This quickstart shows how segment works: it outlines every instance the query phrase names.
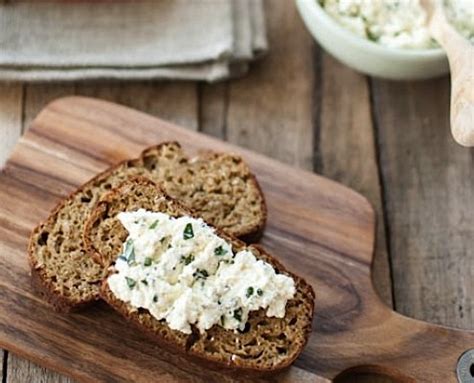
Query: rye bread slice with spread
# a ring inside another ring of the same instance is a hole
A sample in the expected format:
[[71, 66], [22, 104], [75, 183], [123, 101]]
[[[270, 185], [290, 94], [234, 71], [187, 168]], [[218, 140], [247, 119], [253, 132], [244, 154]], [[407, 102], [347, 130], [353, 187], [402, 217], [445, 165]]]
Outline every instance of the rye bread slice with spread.
[[[286, 303], [284, 318], [267, 317], [264, 309], [251, 311], [244, 331], [234, 331], [215, 325], [202, 334], [195, 327], [190, 335], [170, 328], [164, 320], [157, 320], [145, 309], [138, 309], [117, 298], [111, 290], [105, 278], [100, 291], [102, 298], [129, 321], [161, 344], [185, 354], [211, 367], [260, 373], [274, 372], [287, 367], [294, 361], [304, 348], [310, 334], [314, 308], [314, 293], [312, 287], [303, 279], [291, 273], [278, 261], [259, 246], [250, 246], [216, 228], [217, 234], [231, 244], [235, 252], [245, 249], [251, 250], [255, 257], [271, 264], [277, 273], [281, 273], [295, 279], [296, 295]], [[89, 238], [93, 250], [100, 258], [102, 252], [107, 253], [107, 258], [116, 259], [121, 252], [128, 233], [117, 218], [117, 214], [124, 211], [134, 211], [140, 209], [165, 213], [174, 217], [185, 216], [198, 217], [178, 202], [164, 193], [154, 182], [141, 177], [128, 180], [108, 194], [97, 204], [86, 225], [85, 236]], [[112, 266], [109, 273], [115, 273]]]
[[99, 286], [106, 273], [106, 268], [92, 259], [87, 253], [83, 239], [84, 224], [100, 197], [129, 178], [135, 176], [145, 176], [159, 183], [166, 192], [197, 212], [209, 222], [244, 240], [255, 240], [261, 235], [266, 221], [266, 209], [263, 195], [255, 178], [243, 160], [239, 157], [231, 154], [207, 153], [190, 160], [184, 155], [179, 143], [172, 142], [158, 145], [145, 150], [138, 159], [125, 161], [96, 176], [60, 203], [46, 220], [35, 228], [31, 236], [28, 251], [33, 283], [36, 289], [59, 311], [67, 311], [85, 306], [99, 299]]

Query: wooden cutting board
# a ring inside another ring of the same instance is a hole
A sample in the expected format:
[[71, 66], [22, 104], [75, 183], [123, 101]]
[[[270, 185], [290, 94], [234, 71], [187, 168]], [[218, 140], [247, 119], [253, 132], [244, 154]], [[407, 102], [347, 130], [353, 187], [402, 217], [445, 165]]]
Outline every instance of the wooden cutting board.
[[[31, 290], [26, 253], [29, 234], [36, 224], [45, 218], [58, 201], [95, 174], [123, 159], [136, 156], [143, 148], [165, 140], [178, 140], [190, 154], [202, 149], [237, 152], [244, 157], [258, 177], [268, 202], [269, 216], [267, 228], [261, 243], [292, 270], [303, 276], [313, 285], [317, 296], [313, 333], [304, 352], [290, 370], [267, 381], [290, 382], [327, 382], [348, 371], [373, 371], [419, 382], [455, 382], [457, 360], [464, 351], [474, 346], [474, 333], [437, 326], [403, 317], [381, 303], [372, 286], [371, 267], [374, 242], [374, 213], [366, 199], [346, 187], [308, 172], [292, 168], [268, 158], [121, 106], [88, 98], [71, 97], [57, 100], [45, 108], [33, 122], [31, 128], [20, 140], [0, 175], [0, 346], [40, 364], [86, 382], [216, 382], [233, 381], [229, 377], [196, 366], [160, 348], [130, 327], [102, 303], [81, 313], [66, 315], [56, 314]], [[466, 363], [464, 372], [469, 375], [470, 363]]]

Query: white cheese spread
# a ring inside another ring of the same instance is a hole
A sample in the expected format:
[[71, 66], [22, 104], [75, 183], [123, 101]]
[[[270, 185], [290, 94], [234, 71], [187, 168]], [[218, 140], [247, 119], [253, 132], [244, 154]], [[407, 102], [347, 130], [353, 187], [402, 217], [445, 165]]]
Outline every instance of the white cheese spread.
[[129, 233], [122, 252], [115, 264], [116, 273], [109, 276], [107, 281], [110, 289], [117, 298], [128, 303], [136, 308], [145, 308], [158, 320], [165, 319], [170, 328], [186, 333], [191, 333], [192, 323], [202, 332], [217, 324], [227, 329], [244, 330], [250, 311], [266, 309], [266, 316], [284, 318], [286, 302], [295, 296], [295, 284], [293, 279], [283, 274], [277, 274], [271, 265], [261, 260], [257, 260], [250, 250], [245, 250], [234, 253], [230, 244], [218, 235], [202, 220], [186, 216], [175, 218], [163, 213], [152, 212], [141, 209], [136, 211], [119, 213], [118, 218]]
[[[319, 0], [320, 4], [327, 13], [345, 28], [362, 37], [388, 47], [420, 49], [438, 47], [437, 43], [431, 38], [427, 25], [427, 15], [419, 0]], [[474, 42], [474, 0], [444, 0], [444, 4], [449, 21], [467, 38]]]

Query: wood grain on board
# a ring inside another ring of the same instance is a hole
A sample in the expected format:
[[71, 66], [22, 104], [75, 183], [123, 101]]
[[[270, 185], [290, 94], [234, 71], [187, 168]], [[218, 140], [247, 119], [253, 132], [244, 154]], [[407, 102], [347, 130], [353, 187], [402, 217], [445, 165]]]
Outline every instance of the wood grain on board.
[[[372, 287], [370, 271], [373, 244], [374, 218], [372, 210], [364, 198], [341, 185], [250, 152], [113, 104], [82, 98], [68, 98], [54, 102], [36, 119], [31, 128], [20, 141], [0, 178], [0, 239], [1, 284], [5, 292], [0, 301], [0, 341], [2, 345], [35, 361], [84, 381], [129, 380], [131, 376], [137, 382], [159, 377], [164, 381], [182, 381], [192, 377], [197, 381], [222, 381], [230, 378], [213, 372], [204, 371], [174, 355], [169, 355], [134, 331], [124, 333], [122, 320], [102, 306], [77, 314], [66, 316], [51, 312], [49, 307], [31, 291], [25, 254], [29, 232], [37, 221], [47, 216], [49, 210], [60, 197], [112, 161], [136, 155], [140, 149], [154, 142], [177, 138], [191, 153], [200, 148], [217, 147], [242, 154], [257, 174], [267, 198], [270, 220], [262, 243], [293, 270], [305, 277], [315, 288], [318, 298], [313, 334], [307, 347], [288, 375], [279, 376], [285, 382], [295, 373], [309, 381], [317, 376], [323, 379], [331, 379], [348, 368], [368, 369], [398, 376], [407, 376], [422, 381], [455, 382], [454, 367], [461, 352], [474, 342], [474, 333], [439, 327], [400, 316], [382, 304]], [[13, 225], [6, 219], [13, 208], [17, 219]], [[68, 161], [57, 161], [68, 154]], [[136, 127], [132, 134], [128, 128], [132, 125]], [[431, 366], [426, 371], [419, 366]]]
[[[102, 140], [99, 127], [87, 128], [82, 121], [78, 121], [78, 122], [81, 129], [74, 127], [71, 120], [65, 121], [59, 121], [55, 116], [55, 112], [52, 115], [52, 120], [49, 124], [44, 120], [38, 121], [37, 126], [39, 127], [36, 131], [35, 128], [27, 134], [23, 140], [27, 147], [32, 147], [25, 143], [29, 141], [28, 138], [32, 138], [36, 143], [43, 142], [44, 145], [48, 143], [43, 141], [45, 137], [49, 137], [56, 142], [61, 142], [60, 135], [58, 129], [61, 130], [61, 127], [68, 126], [68, 135], [72, 132], [80, 134], [78, 135], [75, 140], [70, 140], [71, 136], [68, 137], [67, 141], [68, 145], [71, 145], [79, 151], [83, 148], [87, 148], [86, 151], [93, 150], [95, 145], [103, 149], [106, 147], [110, 147], [108, 140]], [[133, 148], [135, 145], [128, 140], [129, 135], [126, 128], [132, 124], [130, 123], [136, 123], [137, 129], [136, 134], [138, 139], [143, 139], [142, 134], [140, 134], [140, 128], [143, 124], [139, 121], [128, 121], [119, 113], [111, 113], [116, 116], [117, 120], [110, 122], [108, 129], [113, 129], [116, 134], [115, 129], [120, 128], [127, 139], [119, 146], [123, 151], [130, 150], [127, 146], [128, 145]], [[42, 158], [38, 153], [30, 155], [30, 154], [23, 156], [17, 153], [17, 158], [23, 158], [22, 165], [29, 164], [29, 166], [36, 166], [41, 158], [46, 162], [46, 158]], [[94, 110], [86, 106], [85, 109], [81, 109], [83, 114], [85, 111], [86, 121], [90, 118], [94, 119], [94, 115], [100, 115], [103, 113], [94, 113]], [[178, 138], [182, 138], [179, 140], [186, 143], [186, 139], [175, 134], [170, 133], [166, 130], [166, 134], [173, 134], [171, 137]], [[82, 168], [87, 168], [96, 166], [96, 160], [93, 160]], [[90, 145], [85, 146], [83, 145], [75, 145], [78, 143], [84, 142], [85, 139], [91, 140]], [[11, 175], [15, 166], [14, 164], [7, 168], [7, 173]], [[165, 134], [165, 132], [156, 131], [157, 140], [161, 140], [165, 137], [159, 137], [159, 134]], [[56, 166], [61, 166], [70, 167], [70, 163], [61, 163]], [[91, 129], [93, 129], [94, 133], [93, 139], [87, 132]], [[303, 376], [307, 373], [298, 370], [298, 376]], [[51, 131], [42, 130], [45, 126], [50, 126]], [[77, 162], [79, 166], [84, 159], [82, 156]], [[65, 149], [69, 155], [74, 155], [70, 151], [70, 149]], [[148, 132], [147, 136], [149, 141], [151, 132]], [[103, 153], [98, 156], [93, 156], [100, 158], [103, 154]], [[197, 139], [191, 139], [193, 143]], [[370, 245], [370, 234], [369, 236], [369, 247]], [[55, 201], [48, 201], [51, 204]], [[56, 173], [56, 169], [51, 171]], [[79, 371], [74, 370], [76, 374]], [[62, 346], [61, 350], [65, 350]], [[62, 142], [66, 141], [64, 138]], [[48, 148], [46, 152], [50, 151]], [[37, 315], [41, 317], [43, 315]]]

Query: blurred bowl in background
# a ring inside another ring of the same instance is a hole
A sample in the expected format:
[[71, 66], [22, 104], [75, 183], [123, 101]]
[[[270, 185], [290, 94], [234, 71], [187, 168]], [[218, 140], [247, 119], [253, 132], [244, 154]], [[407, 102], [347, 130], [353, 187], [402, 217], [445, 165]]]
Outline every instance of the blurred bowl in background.
[[439, 76], [449, 72], [449, 67], [446, 55], [441, 48], [421, 49], [404, 49], [387, 47], [358, 36], [337, 23], [331, 16], [326, 13], [317, 0], [296, 0], [297, 8], [306, 26], [312, 35], [326, 51], [348, 66], [366, 74], [378, 77], [397, 80], [425, 79]]

